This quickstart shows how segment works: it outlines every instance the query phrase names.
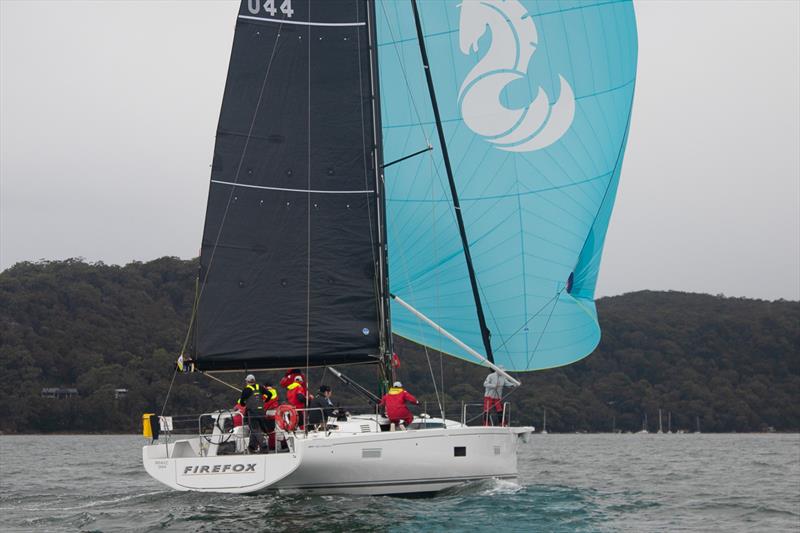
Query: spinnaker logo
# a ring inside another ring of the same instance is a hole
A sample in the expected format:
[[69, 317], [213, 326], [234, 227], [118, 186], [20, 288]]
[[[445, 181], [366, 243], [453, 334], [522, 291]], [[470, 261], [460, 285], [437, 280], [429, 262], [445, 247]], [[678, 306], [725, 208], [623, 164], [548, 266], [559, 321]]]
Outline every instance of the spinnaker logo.
[[184, 468], [183, 475], [198, 475], [215, 474], [238, 473], [242, 473], [255, 472], [256, 463], [250, 463], [248, 464], [221, 464], [210, 466], [212, 465], [189, 465]]
[[551, 104], [547, 94], [541, 86], [536, 96], [527, 107], [520, 109], [508, 109], [500, 100], [501, 94], [510, 83], [527, 77], [528, 65], [538, 45], [538, 34], [533, 20], [519, 0], [464, 0], [461, 5], [459, 36], [461, 50], [465, 55], [478, 51], [478, 42], [488, 28], [491, 32], [491, 45], [480, 61], [466, 76], [459, 91], [459, 103], [464, 121], [471, 130], [503, 150], [514, 152], [528, 152], [544, 148], [559, 140], [573, 123], [575, 110], [575, 98], [570, 84], [560, 74], [560, 92], [558, 100]]

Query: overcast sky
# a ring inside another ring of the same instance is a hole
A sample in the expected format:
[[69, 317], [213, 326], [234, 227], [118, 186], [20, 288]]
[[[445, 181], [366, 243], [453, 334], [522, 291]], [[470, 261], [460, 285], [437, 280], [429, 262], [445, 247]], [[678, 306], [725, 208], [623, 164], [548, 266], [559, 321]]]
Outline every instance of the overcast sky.
[[[0, 0], [0, 270], [20, 261], [77, 257], [119, 264], [165, 256], [195, 257], [199, 251], [214, 139], [238, 1], [54, 1]], [[800, 3], [796, 1], [643, 1], [636, 2], [639, 36], [639, 66], [633, 119], [618, 197], [607, 240], [598, 289], [599, 297], [644, 289], [668, 289], [773, 299], [800, 299]]]

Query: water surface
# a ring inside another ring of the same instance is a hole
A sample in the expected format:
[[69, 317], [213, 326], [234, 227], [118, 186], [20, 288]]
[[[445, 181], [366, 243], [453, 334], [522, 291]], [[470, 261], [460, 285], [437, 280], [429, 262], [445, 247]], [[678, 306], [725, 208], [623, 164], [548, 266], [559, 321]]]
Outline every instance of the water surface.
[[519, 482], [498, 481], [467, 484], [431, 498], [260, 495], [247, 496], [176, 492], [164, 488], [145, 473], [140, 460], [143, 438], [132, 436], [0, 436], [0, 507], [3, 531], [261, 531], [468, 531], [473, 533], [489, 531], [721, 531], [800, 531], [800, 435], [550, 435], [534, 435], [521, 452]]

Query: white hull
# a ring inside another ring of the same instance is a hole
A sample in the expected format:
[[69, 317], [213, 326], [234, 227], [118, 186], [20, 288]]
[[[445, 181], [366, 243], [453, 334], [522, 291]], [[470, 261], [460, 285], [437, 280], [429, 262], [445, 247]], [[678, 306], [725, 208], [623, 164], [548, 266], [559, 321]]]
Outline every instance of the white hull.
[[446, 428], [378, 432], [374, 419], [355, 417], [342, 428], [353, 427], [359, 432], [343, 431], [297, 434], [289, 438], [292, 452], [261, 454], [214, 455], [213, 445], [209, 455], [202, 455], [200, 437], [164, 444], [147, 445], [143, 449], [144, 466], [151, 476], [174, 489], [238, 493], [254, 493], [272, 490], [324, 494], [399, 494], [435, 492], [469, 481], [493, 478], [512, 479], [517, 477], [517, 449], [521, 440], [527, 440], [533, 428], [485, 427], [468, 427], [449, 421]]

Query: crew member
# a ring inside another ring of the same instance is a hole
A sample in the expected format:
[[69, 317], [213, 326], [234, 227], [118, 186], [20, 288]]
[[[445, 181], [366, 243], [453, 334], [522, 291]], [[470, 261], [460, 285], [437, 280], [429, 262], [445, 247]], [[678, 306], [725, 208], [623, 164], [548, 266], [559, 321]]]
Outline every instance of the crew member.
[[319, 386], [319, 394], [310, 405], [315, 409], [309, 411], [308, 416], [309, 424], [320, 424], [325, 425], [330, 417], [337, 417], [338, 420], [346, 419], [347, 413], [336, 406], [331, 398], [332, 392], [330, 387], [326, 385]]
[[[485, 390], [483, 406], [484, 425], [500, 425], [502, 421], [502, 415], [503, 409], [502, 405], [503, 389], [507, 386], [513, 388], [514, 384], [510, 382], [496, 370], [487, 376], [483, 384]], [[505, 368], [499, 366], [500, 371]]]
[[275, 418], [276, 410], [279, 404], [278, 393], [276, 389], [272, 387], [271, 383], [265, 383], [263, 388], [264, 392], [264, 401], [265, 421], [268, 433], [267, 436], [268, 447], [271, 449], [275, 449]]
[[264, 389], [256, 381], [254, 375], [250, 374], [245, 377], [245, 385], [242, 390], [238, 404], [245, 408], [246, 417], [250, 431], [250, 437], [248, 449], [251, 453], [256, 453], [260, 449], [265, 447], [263, 437], [265, 432], [269, 431], [267, 426], [264, 407]]
[[[302, 375], [295, 375], [292, 383], [287, 386], [287, 401], [299, 411], [298, 416], [298, 426], [302, 429], [304, 425], [303, 411], [306, 407], [307, 395], [304, 382]], [[308, 395], [309, 399], [313, 399], [313, 395]]]
[[407, 426], [412, 422], [413, 416], [406, 404], [407, 402], [415, 405], [419, 405], [419, 401], [412, 395], [404, 389], [401, 382], [396, 381], [386, 394], [382, 398], [379, 405], [386, 407], [386, 415], [392, 423], [398, 424], [402, 421]]
[[289, 389], [287, 388], [295, 382], [295, 377], [300, 376], [305, 382], [305, 377], [302, 372], [298, 369], [289, 369], [281, 380], [280, 379], [279, 385], [283, 388]]

